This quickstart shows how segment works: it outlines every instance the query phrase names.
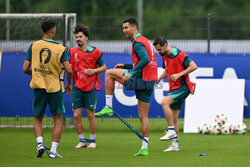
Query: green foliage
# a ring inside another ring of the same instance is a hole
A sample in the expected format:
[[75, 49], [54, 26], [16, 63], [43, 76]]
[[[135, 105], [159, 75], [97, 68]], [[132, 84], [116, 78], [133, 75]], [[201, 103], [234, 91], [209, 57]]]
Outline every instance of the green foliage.
[[[75, 0], [67, 1], [69, 0], [35, 0], [37, 1], [29, 0], [10, 0], [11, 8], [11, 13], [38, 13], [49, 12], [47, 13], [68, 12], [77, 13], [79, 17], [88, 16], [137, 16], [137, 0], [119, 0], [121, 1], [113, 0], [93, 0], [89, 1]], [[214, 16], [246, 16], [250, 14], [249, 8], [250, 6], [250, 1], [246, 0], [211, 0], [207, 1], [201, 0], [158, 0], [157, 2], [150, 0], [143, 0], [144, 12], [144, 16], [204, 16], [210, 13]], [[5, 1], [3, 0], [0, 3], [0, 11], [3, 12], [5, 11]]]
[[[250, 34], [249, 26], [250, 26], [249, 18], [245, 17], [250, 15], [250, 0], [211, 0], [207, 1], [203, 0], [160, 0], [156, 1], [148, 0], [143, 0], [143, 34], [149, 38], [152, 39], [159, 35], [165, 36], [169, 39], [207, 39], [207, 14], [211, 12], [211, 35], [212, 39], [247, 39]], [[124, 39], [124, 36], [122, 32], [122, 22], [125, 17], [137, 17], [137, 0], [93, 0], [89, 1], [75, 0], [35, 0], [10, 0], [11, 13], [77, 13], [77, 21], [85, 24], [90, 25], [92, 35], [91, 39], [100, 40], [109, 40]], [[3, 0], [0, 3], [0, 12], [5, 12], [5, 1]], [[246, 16], [244, 17], [239, 19], [235, 18], [236, 16]]]

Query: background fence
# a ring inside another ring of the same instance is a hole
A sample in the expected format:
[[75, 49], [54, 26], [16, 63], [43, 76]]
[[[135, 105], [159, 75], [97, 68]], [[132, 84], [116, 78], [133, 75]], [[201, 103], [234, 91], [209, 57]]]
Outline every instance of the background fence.
[[[249, 85], [249, 79], [248, 68], [250, 48], [249, 46], [250, 26], [250, 17], [213, 17], [209, 16], [181, 17], [143, 17], [142, 34], [152, 40], [159, 35], [161, 35], [167, 38], [171, 46], [175, 46], [190, 54], [191, 58], [195, 60], [201, 70], [205, 68], [209, 71], [213, 71], [212, 76], [202, 76], [203, 72], [198, 77], [222, 78], [228, 68], [232, 73], [229, 75], [233, 77], [236, 72], [236, 77], [246, 79], [246, 85]], [[9, 19], [0, 19], [0, 52], [3, 52], [0, 58], [1, 65], [0, 80], [0, 84], [4, 89], [5, 95], [3, 92], [0, 97], [0, 124], [2, 127], [6, 126], [24, 127], [32, 125], [32, 113], [31, 108], [32, 96], [32, 92], [28, 87], [29, 77], [23, 74], [21, 67], [25, 57], [25, 53], [32, 42], [41, 38], [40, 24], [42, 20], [36, 19], [28, 21], [24, 19], [20, 20], [9, 20], [9, 39], [6, 35], [7, 30], [6, 21]], [[121, 62], [121, 61], [132, 62], [129, 54], [131, 50], [131, 44], [129, 40], [125, 39], [122, 29], [122, 22], [126, 17], [99, 17], [88, 16], [81, 18], [84, 24], [89, 25], [91, 31], [89, 45], [92, 45], [104, 51], [104, 59], [107, 64], [108, 68], [113, 68], [114, 64]], [[150, 116], [157, 127], [166, 126], [165, 120], [159, 104], [155, 101], [156, 97], [153, 97], [153, 109], [157, 109], [157, 114], [152, 114], [152, 110]], [[65, 102], [67, 113], [65, 120], [66, 127], [72, 127], [73, 124], [70, 97], [65, 96], [67, 102]], [[139, 123], [137, 118], [137, 109], [135, 105], [122, 115], [126, 117], [132, 122]], [[55, 40], [63, 43], [64, 32], [62, 28], [63, 20], [59, 19], [57, 22], [57, 34]], [[248, 117], [249, 111], [248, 106], [249, 92], [249, 86], [247, 86], [246, 91], [245, 112], [245, 116]], [[104, 104], [104, 91], [98, 97], [98, 111]], [[45, 125], [48, 126], [52, 125], [51, 116], [47, 109]], [[124, 111], [127, 106], [122, 104], [115, 100], [118, 109]], [[75, 42], [66, 37], [66, 46], [70, 47], [70, 44]], [[73, 30], [72, 26], [67, 28], [68, 37]], [[115, 127], [119, 127], [120, 123], [113, 121], [108, 121], [114, 123]], [[158, 66], [161, 67], [162, 62], [158, 56]], [[132, 96], [132, 94], [125, 91], [125, 95]], [[183, 109], [180, 117], [184, 116]], [[213, 54], [205, 54], [210, 51]], [[100, 75], [104, 80], [104, 74]], [[98, 120], [107, 123], [102, 119]], [[172, 20], [170, 25], [168, 20]], [[166, 96], [167, 91], [163, 92]]]
[[[143, 16], [142, 34], [152, 40], [161, 34], [169, 41], [170, 45], [178, 47], [187, 52], [210, 53], [250, 53], [250, 47], [248, 47], [250, 43], [249, 36], [250, 38], [250, 17], [244, 16], [211, 16], [209, 15], [205, 16], [156, 16]], [[122, 31], [122, 23], [124, 19], [129, 17], [121, 16], [87, 16], [77, 19], [90, 26], [91, 33], [89, 39], [90, 44], [94, 45], [106, 52], [129, 52], [130, 43], [125, 37]], [[16, 19], [10, 20], [7, 18], [1, 18], [0, 27], [1, 25], [0, 34], [0, 51], [21, 51], [25, 52], [30, 43], [41, 38], [40, 25], [42, 21], [41, 19], [34, 19], [30, 20], [24, 19], [18, 20]], [[55, 39], [62, 43], [63, 41], [63, 20], [57, 19], [57, 33]], [[69, 37], [73, 30], [72, 27], [67, 27], [67, 36]], [[69, 38], [66, 38], [66, 44], [69, 48], [71, 42]], [[6, 35], [9, 30], [10, 36]], [[9, 21], [9, 25], [5, 22]]]

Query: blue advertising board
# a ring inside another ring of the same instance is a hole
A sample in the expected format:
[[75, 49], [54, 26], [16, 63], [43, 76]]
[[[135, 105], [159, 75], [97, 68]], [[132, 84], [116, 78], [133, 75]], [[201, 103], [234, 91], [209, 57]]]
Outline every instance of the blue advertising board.
[[[29, 88], [29, 84], [31, 77], [23, 73], [22, 68], [26, 53], [20, 53], [4, 52], [1, 57], [0, 82], [1, 91], [0, 100], [0, 117], [33, 117], [32, 108], [33, 91]], [[250, 61], [250, 54], [243, 55], [241, 54], [216, 54], [192, 53], [188, 53], [189, 57], [194, 60], [198, 67], [199, 67], [195, 74], [195, 78], [228, 79], [236, 78], [245, 79], [245, 96], [244, 117], [250, 118], [250, 108], [248, 104], [250, 101], [250, 69], [249, 65]], [[120, 98], [114, 96], [113, 107], [122, 117], [138, 117], [137, 109], [137, 105], [131, 104], [129, 102], [121, 102]], [[108, 69], [112, 68], [119, 63], [132, 63], [132, 59], [129, 53], [104, 53], [103, 56], [105, 62]], [[164, 118], [164, 116], [159, 99], [157, 101], [157, 95], [155, 90], [151, 98], [149, 117], [152, 118]], [[104, 72], [100, 76], [102, 90], [97, 93], [97, 107], [96, 111], [99, 112], [105, 104], [104, 77]], [[73, 117], [71, 95], [68, 96], [64, 93], [64, 99], [66, 111], [64, 115], [66, 117]], [[134, 91], [128, 91], [121, 87], [121, 85], [116, 85], [116, 89], [123, 89], [124, 97], [130, 97], [134, 96]], [[157, 61], [159, 72], [162, 68], [162, 60], [161, 56], [157, 55]], [[160, 85], [160, 86], [154, 89], [161, 89], [161, 93], [165, 96], [167, 95], [167, 90]], [[182, 119], [184, 116], [185, 106], [184, 105], [180, 115]], [[51, 116], [48, 106], [45, 115]], [[167, 84], [167, 80], [165, 79], [161, 84]], [[234, 98], [234, 90], [231, 90], [232, 94], [232, 98]], [[86, 117], [86, 112], [83, 112], [83, 116]]]

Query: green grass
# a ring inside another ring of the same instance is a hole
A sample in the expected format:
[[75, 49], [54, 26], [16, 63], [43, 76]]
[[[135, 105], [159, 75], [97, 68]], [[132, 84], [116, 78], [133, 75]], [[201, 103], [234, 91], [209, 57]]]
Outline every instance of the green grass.
[[[36, 143], [33, 131], [33, 129], [22, 129], [0, 128], [0, 167], [6, 166], [10, 167], [15, 166], [23, 167], [32, 166], [32, 167], [39, 166], [58, 166], [62, 167], [71, 166], [92, 166], [90, 167], [99, 166], [109, 167], [113, 166], [117, 167], [124, 166], [136, 166], [176, 166], [203, 166], [201, 167], [210, 166], [250, 166], [250, 135], [249, 131], [246, 135], [212, 135], [186, 134], [180, 133], [179, 138], [180, 152], [169, 152], [167, 153], [161, 152], [169, 146], [170, 141], [164, 142], [159, 141], [159, 139], [164, 133], [157, 131], [152, 131], [150, 134], [149, 151], [150, 155], [147, 157], [134, 157], [133, 155], [140, 149], [141, 143], [137, 136], [127, 129], [121, 131], [117, 129], [111, 130], [98, 130], [97, 135], [97, 147], [95, 150], [85, 149], [74, 149], [74, 147], [78, 142], [78, 137], [74, 129], [64, 129], [60, 143], [57, 152], [64, 157], [61, 159], [49, 159], [45, 153], [42, 159], [34, 158], [36, 147]], [[44, 131], [44, 143], [47, 147], [51, 147], [51, 137], [52, 129], [46, 128]], [[208, 156], [199, 156], [200, 153], [206, 153]], [[88, 137], [90, 133], [86, 132], [85, 135]]]

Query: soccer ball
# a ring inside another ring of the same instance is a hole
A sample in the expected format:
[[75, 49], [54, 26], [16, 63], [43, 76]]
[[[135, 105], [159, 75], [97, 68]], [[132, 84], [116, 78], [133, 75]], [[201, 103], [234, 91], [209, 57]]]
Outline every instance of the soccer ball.
[[247, 127], [245, 123], [241, 123], [237, 124], [234, 128], [234, 132], [237, 134], [245, 134], [247, 131]]
[[221, 128], [217, 123], [216, 125], [215, 123], [211, 125], [211, 134], [212, 134], [216, 135], [221, 134]]
[[216, 115], [215, 121], [219, 126], [223, 126], [226, 122], [227, 121], [227, 117], [223, 114], [219, 115]]
[[233, 132], [233, 128], [232, 124], [226, 124], [222, 126], [221, 130], [222, 134], [232, 134]]
[[198, 128], [198, 133], [205, 134], [210, 134], [211, 132], [211, 128], [210, 127], [207, 123], [203, 123], [199, 125]]

